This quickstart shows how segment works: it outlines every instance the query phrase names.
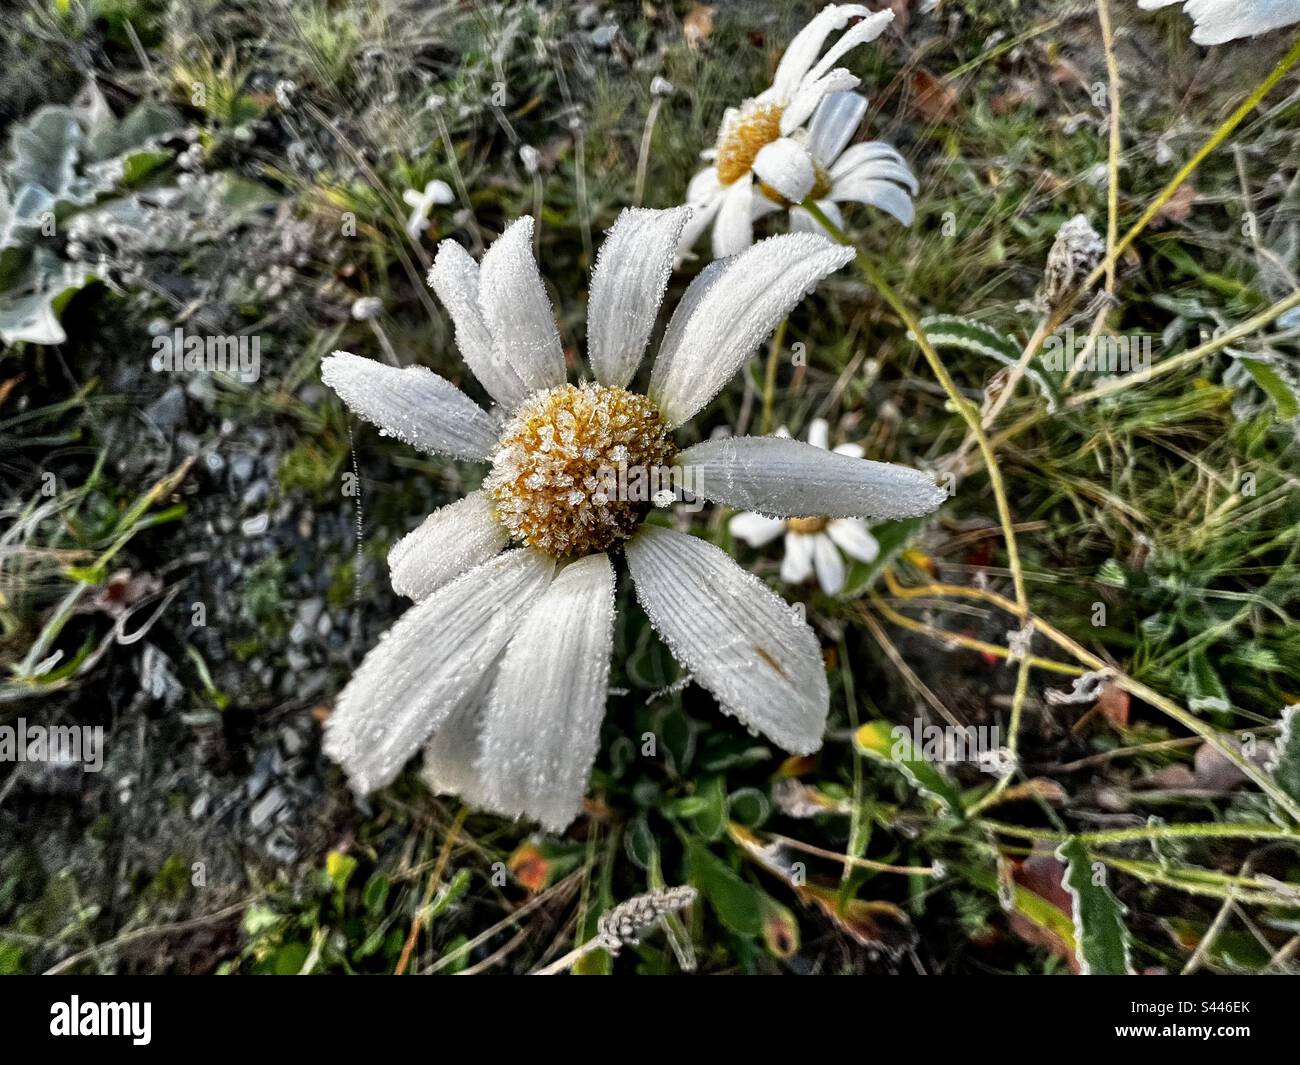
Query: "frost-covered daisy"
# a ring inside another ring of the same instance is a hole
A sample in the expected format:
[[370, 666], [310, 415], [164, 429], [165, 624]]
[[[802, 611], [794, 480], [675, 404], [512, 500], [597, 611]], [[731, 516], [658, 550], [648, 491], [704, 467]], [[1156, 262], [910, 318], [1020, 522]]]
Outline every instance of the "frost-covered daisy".
[[[918, 189], [917, 181], [901, 154], [887, 142], [871, 141], [849, 145], [867, 110], [868, 100], [857, 93], [842, 92], [829, 95], [819, 106], [808, 129], [806, 145], [816, 168], [816, 182], [810, 192], [818, 206], [837, 227], [844, 227], [838, 202], [861, 202], [888, 213], [904, 225], [911, 225], [914, 215], [912, 199]], [[765, 194], [755, 196], [752, 216], [755, 220], [770, 213], [789, 208], [792, 229], [820, 233], [821, 226], [808, 211], [788, 201]]]
[[1146, 11], [1165, 7], [1175, 3], [1184, 3], [1184, 13], [1196, 21], [1192, 39], [1195, 43], [1205, 46], [1221, 44], [1240, 38], [1256, 36], [1300, 21], [1300, 0], [1139, 0], [1139, 6]]
[[[742, 511], [731, 518], [729, 528], [732, 535], [753, 547], [760, 549], [784, 534], [784, 554], [780, 572], [781, 579], [788, 584], [802, 584], [815, 574], [822, 589], [827, 595], [837, 595], [844, 589], [846, 568], [842, 554], [864, 562], [873, 562], [879, 554], [879, 545], [862, 517], [840, 517], [810, 516], [777, 518], [753, 511]], [[824, 419], [813, 419], [806, 438], [813, 447], [826, 450], [829, 444], [829, 425]], [[864, 452], [858, 444], [846, 443], [835, 447], [833, 453], [861, 460]], [[775, 435], [787, 436], [788, 432], [782, 427]]]
[[777, 514], [838, 513], [892, 517], [927, 513], [940, 503], [943, 492], [918, 471], [836, 455], [800, 442], [772, 437], [707, 441], [678, 452], [672, 433], [703, 409], [785, 315], [823, 278], [846, 263], [852, 253], [815, 234], [789, 234], [765, 240], [735, 258], [712, 263], [690, 285], [667, 325], [644, 393], [629, 390], [654, 326], [688, 210], [624, 210], [606, 238], [591, 281], [587, 327], [592, 382], [570, 386], [553, 312], [532, 251], [533, 219], [515, 221], [490, 247], [479, 265], [454, 241], [440, 245], [429, 279], [453, 319], [460, 354], [499, 407], [491, 413], [423, 366], [399, 369], [343, 352], [325, 359], [321, 376], [357, 414], [420, 450], [492, 463], [481, 489], [437, 511], [392, 548], [389, 558], [393, 587], [416, 600], [360, 665], [329, 717], [324, 747], [363, 793], [388, 783], [423, 743], [430, 786], [506, 815], [526, 816], [558, 831], [577, 814], [597, 750], [613, 639], [616, 557], [625, 559], [640, 603], [673, 654], [725, 711], [787, 750], [807, 753], [819, 747], [829, 703], [818, 639], [764, 584], [702, 538], [642, 521], [652, 506], [643, 496], [611, 488], [608, 472], [689, 467], [691, 486], [705, 499]]
[[[765, 195], [777, 202], [801, 203], [819, 182], [818, 166], [808, 147], [804, 126], [827, 95], [853, 89], [859, 84], [858, 76], [834, 64], [851, 49], [876, 39], [893, 20], [892, 11], [873, 12], [861, 4], [832, 4], [823, 9], [795, 36], [779, 64], [771, 86], [760, 95], [726, 111], [712, 155], [713, 165], [694, 176], [689, 185], [686, 198], [695, 211], [681, 238], [680, 251], [684, 256], [711, 224], [714, 257], [736, 254], [752, 244], [752, 223], [757, 196]], [[848, 29], [818, 58], [829, 35], [845, 28], [852, 19], [862, 19]]]

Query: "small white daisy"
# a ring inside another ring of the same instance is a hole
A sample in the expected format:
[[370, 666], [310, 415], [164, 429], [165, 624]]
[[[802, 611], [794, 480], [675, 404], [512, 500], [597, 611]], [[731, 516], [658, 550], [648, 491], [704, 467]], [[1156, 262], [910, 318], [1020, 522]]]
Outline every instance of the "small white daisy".
[[[726, 111], [712, 155], [713, 165], [695, 175], [688, 186], [687, 199], [694, 213], [682, 236], [679, 251], [685, 256], [704, 231], [712, 225], [713, 254], [718, 258], [744, 251], [753, 242], [752, 225], [755, 203], [755, 187], [775, 200], [797, 203], [805, 199], [818, 184], [817, 164], [809, 150], [803, 127], [827, 95], [856, 88], [860, 78], [834, 63], [853, 48], [876, 39], [894, 19], [891, 11], [874, 12], [860, 4], [831, 4], [818, 13], [792, 41], [778, 67], [771, 86], [760, 95]], [[862, 19], [840, 36], [819, 60], [823, 44], [832, 32], [843, 29], [852, 19]]]
[[642, 521], [652, 504], [609, 493], [600, 471], [680, 465], [704, 499], [786, 516], [821, 512], [888, 518], [929, 513], [945, 494], [919, 471], [834, 454], [794, 440], [772, 437], [708, 440], [679, 452], [671, 434], [702, 410], [805, 294], [853, 254], [818, 235], [775, 236], [730, 259], [713, 262], [690, 285], [667, 325], [644, 394], [629, 390], [654, 326], [689, 209], [624, 211], [606, 237], [590, 284], [587, 352], [596, 383], [569, 386], [555, 318], [533, 254], [533, 220], [512, 223], [477, 264], [455, 241], [440, 245], [429, 280], [452, 317], [459, 352], [499, 407], [490, 414], [448, 381], [423, 367], [396, 368], [340, 351], [323, 361], [322, 378], [359, 415], [421, 450], [491, 463], [483, 488], [436, 512], [392, 548], [389, 561], [394, 589], [417, 600], [367, 656], [337, 699], [323, 745], [362, 793], [384, 786], [425, 743], [429, 785], [508, 816], [526, 816], [558, 831], [577, 815], [597, 750], [612, 648], [615, 605], [614, 556], [625, 559], [641, 605], [673, 654], [725, 711], [787, 750], [805, 754], [819, 748], [830, 699], [818, 639], [764, 584], [704, 539]]
[[418, 243], [428, 226], [432, 206], [451, 204], [454, 199], [453, 191], [444, 181], [433, 179], [425, 184], [423, 191], [408, 189], [403, 192], [403, 201], [412, 208], [405, 227], [407, 235], [414, 241]]
[[[861, 517], [830, 518], [822, 516], [778, 518], [752, 511], [743, 511], [733, 516], [728, 524], [731, 534], [756, 549], [765, 546], [784, 534], [784, 554], [779, 576], [787, 584], [802, 584], [815, 574], [822, 589], [827, 595], [838, 595], [845, 586], [846, 568], [842, 554], [867, 563], [875, 561], [880, 546]], [[824, 419], [813, 419], [807, 435], [809, 444], [824, 451], [829, 446], [829, 425]], [[846, 443], [835, 447], [832, 453], [862, 460], [864, 452], [858, 444]], [[777, 430], [777, 436], [788, 436], [788, 431], [783, 427]]]
[[[856, 93], [842, 92], [828, 95], [819, 106], [808, 129], [807, 148], [814, 161], [817, 178], [811, 193], [818, 206], [837, 227], [843, 228], [843, 218], [837, 204], [841, 202], [861, 202], [888, 213], [901, 223], [910, 226], [914, 218], [912, 198], [918, 191], [917, 181], [900, 153], [888, 143], [872, 141], [849, 145], [868, 107], [867, 99]], [[765, 194], [754, 197], [754, 220], [780, 209], [790, 209], [792, 229], [820, 233], [821, 225], [801, 206]]]
[[1300, 21], [1300, 0], [1139, 0], [1139, 6], [1146, 11], [1165, 7], [1175, 3], [1184, 3], [1184, 13], [1196, 21], [1192, 39], [1195, 43], [1205, 46], [1221, 44], [1244, 37], [1252, 37]]

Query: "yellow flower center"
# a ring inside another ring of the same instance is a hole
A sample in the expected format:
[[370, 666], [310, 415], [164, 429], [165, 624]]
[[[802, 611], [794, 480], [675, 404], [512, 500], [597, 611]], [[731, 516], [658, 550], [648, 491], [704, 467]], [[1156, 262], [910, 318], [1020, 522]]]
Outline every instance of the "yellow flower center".
[[587, 384], [578, 387], [566, 385], [536, 393], [524, 402], [505, 427], [484, 487], [513, 540], [559, 558], [582, 556], [619, 545], [635, 531], [653, 502], [650, 490], [668, 480], [668, 468], [677, 451], [661, 413], [647, 397], [618, 388]]
[[822, 517], [789, 518], [786, 523], [788, 529], [793, 532], [807, 534], [814, 534], [823, 531], [829, 523], [830, 518]]
[[721, 185], [730, 185], [748, 174], [761, 148], [780, 138], [780, 123], [783, 109], [777, 104], [759, 104], [750, 102], [723, 123], [716, 148], [716, 168]]

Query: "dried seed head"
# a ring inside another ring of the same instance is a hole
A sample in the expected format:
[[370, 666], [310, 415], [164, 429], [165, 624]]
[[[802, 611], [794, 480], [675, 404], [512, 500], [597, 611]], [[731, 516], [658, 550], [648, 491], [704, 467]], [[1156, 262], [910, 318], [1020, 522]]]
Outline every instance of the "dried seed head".
[[578, 387], [566, 385], [536, 393], [523, 403], [504, 429], [489, 476], [483, 483], [513, 540], [558, 558], [576, 557], [608, 549], [627, 539], [640, 524], [651, 502], [623, 499], [610, 491], [611, 476], [622, 468], [658, 469], [669, 465], [676, 452], [662, 415], [647, 397], [618, 388], [587, 384]]
[[1084, 215], [1080, 214], [1073, 217], [1059, 228], [1046, 264], [1043, 293], [1049, 307], [1056, 307], [1083, 282], [1105, 255], [1106, 245]]
[[685, 908], [693, 903], [697, 895], [696, 889], [690, 886], [677, 886], [654, 891], [629, 899], [603, 914], [598, 923], [598, 935], [603, 948], [615, 955], [622, 946], [638, 944], [641, 936], [652, 929], [666, 916]]
[[730, 185], [747, 174], [760, 150], [780, 137], [780, 123], [783, 109], [777, 104], [760, 104], [751, 101], [724, 120], [717, 144], [716, 168], [721, 185]]

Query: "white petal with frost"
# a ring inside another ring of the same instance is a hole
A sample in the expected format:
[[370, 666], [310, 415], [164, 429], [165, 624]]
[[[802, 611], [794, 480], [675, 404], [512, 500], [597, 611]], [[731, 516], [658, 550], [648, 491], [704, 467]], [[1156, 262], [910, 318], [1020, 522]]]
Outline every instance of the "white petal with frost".
[[419, 747], [463, 702], [473, 696], [486, 671], [517, 628], [525, 612], [547, 587], [554, 569], [554, 560], [533, 551], [515, 550], [488, 561], [433, 594], [407, 611], [371, 650], [339, 696], [326, 726], [324, 751], [345, 769], [355, 789], [364, 794], [390, 782]]
[[528, 391], [557, 387], [565, 382], [565, 363], [552, 307], [533, 253], [534, 219], [524, 216], [513, 222], [491, 246], [484, 256], [479, 272], [479, 301], [484, 319], [492, 335], [495, 350], [507, 360]]
[[816, 111], [809, 127], [807, 147], [812, 156], [822, 167], [828, 167], [836, 160], [857, 131], [868, 107], [868, 100], [858, 93], [842, 92], [832, 94], [823, 99]]
[[845, 581], [845, 568], [842, 556], [831, 539], [824, 533], [819, 533], [812, 536], [814, 566], [821, 589], [828, 595], [838, 595], [843, 589]]
[[861, 519], [850, 518], [831, 521], [826, 528], [826, 533], [837, 546], [853, 559], [868, 563], [875, 561], [879, 553], [879, 544]]
[[747, 174], [725, 188], [721, 196], [712, 232], [713, 255], [715, 259], [735, 255], [749, 248], [753, 242], [752, 219], [752, 203], [754, 196], [751, 174]]
[[357, 415], [379, 427], [385, 433], [430, 454], [444, 453], [458, 458], [483, 459], [489, 456], [497, 444], [498, 426], [491, 416], [451, 383], [422, 366], [397, 368], [338, 350], [322, 361], [321, 378]]
[[778, 102], [788, 102], [816, 62], [827, 37], [833, 32], [844, 27], [850, 19], [857, 17], [869, 18], [873, 13], [866, 6], [858, 4], [830, 5], [823, 8], [790, 42], [775, 72], [770, 92]]
[[[1244, 37], [1252, 37], [1300, 21], [1300, 0], [1186, 0], [1184, 7], [1185, 13], [1196, 21], [1192, 41], [1205, 46], [1220, 44]], [[1183, 0], [1140, 0], [1139, 6], [1147, 11], [1167, 6]]]
[[722, 388], [773, 329], [818, 282], [853, 259], [853, 251], [811, 234], [787, 234], [766, 239], [728, 262], [697, 295], [690, 317], [666, 335], [652, 372], [649, 395], [657, 401], [671, 427], [684, 423], [705, 406]]
[[462, 246], [453, 240], [444, 240], [439, 246], [427, 279], [452, 318], [457, 346], [470, 370], [493, 399], [508, 410], [513, 410], [526, 395], [528, 390], [508, 362], [494, 347], [491, 333], [483, 317], [479, 301], [479, 266]]
[[783, 545], [784, 552], [780, 572], [781, 580], [788, 584], [801, 584], [813, 575], [813, 536], [803, 533], [787, 532]]
[[898, 519], [924, 515], [938, 508], [947, 494], [925, 474], [910, 467], [842, 456], [799, 441], [770, 436], [730, 438], [704, 441], [680, 453], [676, 461], [681, 467], [691, 467], [695, 492], [707, 499], [731, 506], [784, 517], [817, 516]]
[[422, 599], [446, 583], [501, 552], [505, 548], [508, 538], [504, 528], [496, 518], [488, 497], [482, 492], [476, 492], [431, 513], [420, 526], [397, 542], [391, 549], [388, 558], [392, 586], [397, 593], [416, 600]]
[[597, 380], [604, 385], [623, 388], [631, 381], [644, 353], [671, 274], [679, 240], [692, 211], [688, 206], [669, 210], [625, 209], [611, 228], [599, 252], [590, 287], [588, 306], [588, 357]]
[[804, 83], [782, 115], [779, 129], [783, 135], [792, 133], [803, 125], [827, 96], [857, 88], [860, 82], [860, 78], [843, 68], [836, 68], [821, 78]]
[[493, 807], [485, 783], [478, 769], [482, 725], [496, 672], [491, 666], [473, 694], [460, 704], [435, 732], [425, 747], [421, 778], [432, 793], [438, 795], [455, 795], [467, 804], [499, 814], [504, 812]]
[[686, 257], [699, 238], [714, 220], [722, 202], [725, 190], [718, 178], [716, 167], [711, 167], [694, 175], [687, 188], [687, 204], [692, 212], [680, 235], [677, 252], [679, 258]]
[[786, 199], [796, 203], [802, 201], [812, 189], [816, 178], [812, 160], [806, 148], [791, 138], [782, 137], [765, 145], [754, 158], [753, 173], [765, 184]]
[[479, 770], [494, 809], [538, 821], [553, 832], [563, 830], [579, 812], [599, 743], [600, 724], [605, 710], [614, 617], [614, 571], [606, 555], [594, 553], [564, 567], [526, 616], [504, 655], [483, 725]]
[[732, 536], [755, 548], [764, 546], [777, 538], [784, 531], [786, 524], [783, 520], [772, 518], [749, 511], [743, 511], [736, 514], [730, 519], [728, 527]]
[[626, 545], [626, 554], [638, 598], [652, 624], [678, 660], [716, 697], [723, 710], [790, 752], [805, 754], [820, 747], [830, 701], [819, 642], [793, 609], [719, 549], [701, 539], [661, 527], [645, 525]]

